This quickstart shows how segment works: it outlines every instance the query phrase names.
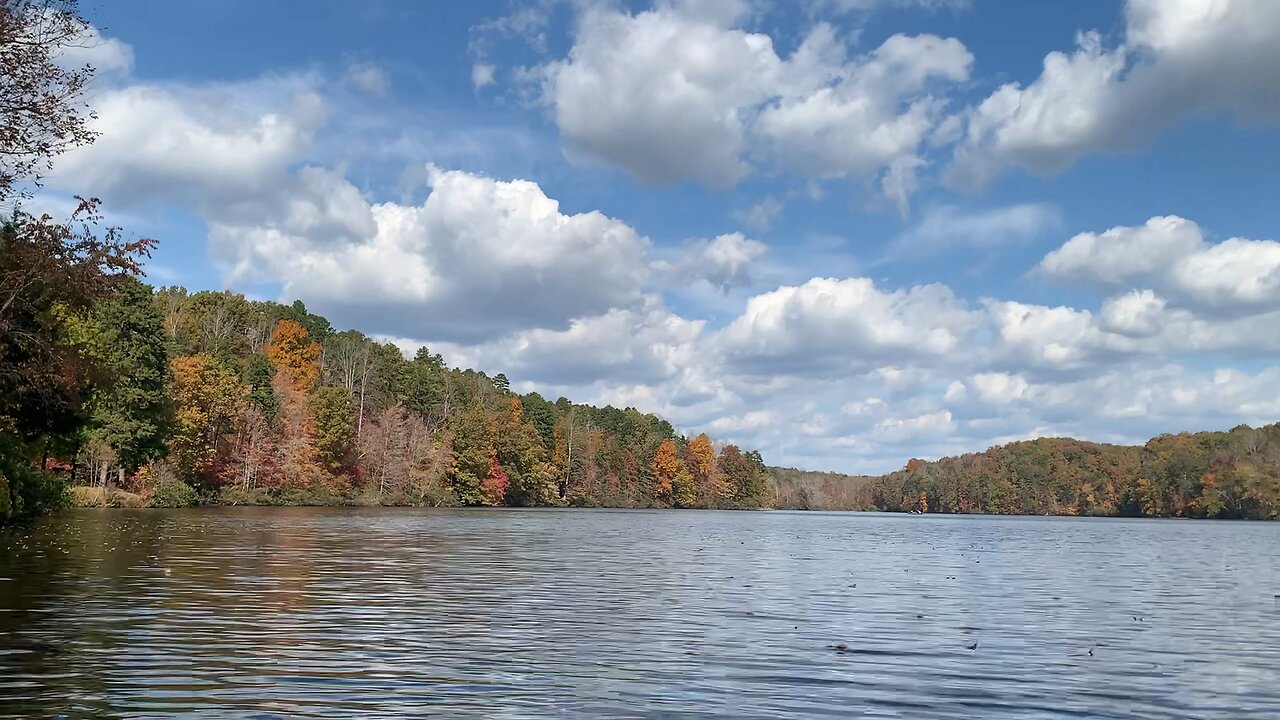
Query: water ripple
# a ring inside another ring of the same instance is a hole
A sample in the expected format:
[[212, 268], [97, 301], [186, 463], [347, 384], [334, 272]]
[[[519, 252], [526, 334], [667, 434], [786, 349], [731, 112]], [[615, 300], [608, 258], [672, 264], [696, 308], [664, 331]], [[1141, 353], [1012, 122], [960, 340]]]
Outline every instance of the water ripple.
[[849, 514], [573, 511], [450, 511], [237, 508], [199, 511], [84, 511], [49, 519], [30, 530], [0, 532], [0, 716], [394, 717], [439, 714], [457, 717], [781, 718], [786, 717], [943, 718], [1275, 718], [1280, 697], [1280, 525], [1256, 523], [882, 516]]

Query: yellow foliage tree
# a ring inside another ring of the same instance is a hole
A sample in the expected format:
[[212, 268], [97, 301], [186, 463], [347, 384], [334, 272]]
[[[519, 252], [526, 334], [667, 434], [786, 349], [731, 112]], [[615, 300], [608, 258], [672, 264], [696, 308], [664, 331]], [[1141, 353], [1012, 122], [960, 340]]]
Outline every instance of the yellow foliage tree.
[[678, 462], [677, 468], [672, 480], [672, 501], [674, 506], [684, 508], [693, 507], [696, 501], [696, 480], [684, 462]]
[[670, 439], [664, 441], [658, 446], [651, 464], [653, 480], [653, 492], [655, 503], [666, 505], [672, 503], [672, 496], [673, 480], [679, 468], [679, 463], [676, 452], [676, 444]]
[[169, 439], [170, 456], [187, 481], [205, 477], [214, 472], [220, 440], [232, 430], [243, 399], [243, 392], [235, 373], [206, 354], [174, 358], [170, 363], [170, 390], [173, 406], [173, 424]]
[[716, 454], [709, 437], [704, 433], [699, 435], [689, 442], [689, 450], [695, 461], [697, 467], [691, 468], [704, 479], [709, 478], [714, 471]]

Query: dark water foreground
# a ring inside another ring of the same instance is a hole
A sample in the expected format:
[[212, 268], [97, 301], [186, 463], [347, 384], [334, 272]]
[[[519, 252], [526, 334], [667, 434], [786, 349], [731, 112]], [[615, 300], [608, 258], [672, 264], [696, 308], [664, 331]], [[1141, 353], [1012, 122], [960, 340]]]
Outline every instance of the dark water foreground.
[[1280, 525], [1255, 523], [889, 516], [858, 514], [563, 511], [457, 511], [231, 508], [199, 511], [78, 511], [21, 532], [0, 533], [0, 716], [164, 716], [198, 711], [202, 717], [390, 716], [503, 717], [1245, 718], [1280, 718]]

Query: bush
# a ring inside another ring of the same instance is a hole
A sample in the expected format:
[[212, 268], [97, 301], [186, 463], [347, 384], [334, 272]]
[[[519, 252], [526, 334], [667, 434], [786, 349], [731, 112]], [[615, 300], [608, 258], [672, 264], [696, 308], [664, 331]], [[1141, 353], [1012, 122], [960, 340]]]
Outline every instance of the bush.
[[350, 500], [343, 494], [325, 489], [271, 488], [258, 488], [247, 490], [237, 486], [225, 486], [218, 491], [215, 502], [223, 505], [244, 506], [341, 506], [349, 504]]
[[11, 519], [19, 519], [47, 513], [67, 507], [70, 501], [67, 485], [62, 478], [35, 469], [22, 451], [23, 447], [13, 438], [0, 431], [0, 524]]
[[82, 508], [141, 508], [147, 506], [146, 501], [142, 496], [115, 488], [106, 488], [91, 486], [71, 486], [70, 491], [70, 502], [73, 507]]
[[260, 506], [273, 504], [270, 490], [263, 488], [245, 489], [238, 485], [228, 485], [219, 489], [214, 502], [219, 505], [236, 506]]
[[168, 463], [158, 462], [139, 472], [139, 478], [142, 482], [147, 506], [154, 508], [175, 508], [190, 507], [199, 503], [199, 497], [196, 490], [178, 478], [176, 473]]

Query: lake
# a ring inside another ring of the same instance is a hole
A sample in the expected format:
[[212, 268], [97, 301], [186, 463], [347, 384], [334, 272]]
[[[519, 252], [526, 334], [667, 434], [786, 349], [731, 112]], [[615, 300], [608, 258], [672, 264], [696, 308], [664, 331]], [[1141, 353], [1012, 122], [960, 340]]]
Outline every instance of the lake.
[[73, 511], [22, 530], [0, 531], [0, 717], [194, 715], [217, 717], [379, 716], [696, 718], [851, 717], [886, 718], [1280, 718], [1280, 523], [763, 512], [216, 508], [184, 511]]

